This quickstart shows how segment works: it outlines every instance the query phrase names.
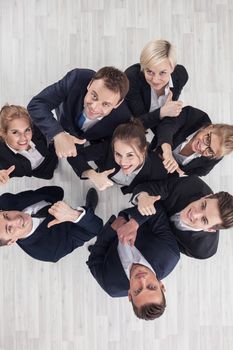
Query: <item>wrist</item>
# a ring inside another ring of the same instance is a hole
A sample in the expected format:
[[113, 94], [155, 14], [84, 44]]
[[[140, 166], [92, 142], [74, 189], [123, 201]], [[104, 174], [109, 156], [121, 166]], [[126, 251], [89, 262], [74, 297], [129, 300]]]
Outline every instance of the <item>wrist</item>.
[[139, 225], [137, 221], [133, 218], [132, 217], [129, 221], [132, 227], [136, 230], [138, 229]]

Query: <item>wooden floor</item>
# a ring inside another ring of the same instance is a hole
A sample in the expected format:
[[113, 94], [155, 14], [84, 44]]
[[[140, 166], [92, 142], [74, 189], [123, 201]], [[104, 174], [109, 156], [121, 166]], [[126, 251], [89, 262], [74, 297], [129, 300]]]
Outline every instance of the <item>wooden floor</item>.
[[[76, 0], [0, 0], [0, 104], [6, 103], [26, 105], [31, 97], [49, 84], [58, 80], [70, 69], [77, 67], [97, 69], [105, 65], [114, 65], [122, 69], [138, 61], [141, 49], [151, 38], [165, 38], [176, 44], [178, 51], [178, 62], [185, 65], [189, 73], [189, 81], [182, 97], [185, 103], [205, 110], [215, 122], [233, 123], [233, 0], [225, 0]], [[222, 231], [218, 252], [214, 257], [206, 261], [198, 261], [183, 257], [173, 273], [164, 282], [167, 289], [167, 311], [161, 319], [151, 322], [137, 320], [133, 315], [131, 307], [126, 299], [111, 299], [100, 288], [90, 274], [85, 263], [88, 256], [87, 248], [83, 247], [56, 264], [37, 262], [25, 254], [19, 247], [1, 248], [0, 257], [0, 350], [152, 350], [229, 350], [233, 348], [233, 230]], [[73, 205], [82, 204], [90, 183], [80, 181], [72, 172], [65, 160], [60, 164], [53, 181], [30, 179], [13, 179], [8, 186], [0, 188], [1, 193], [8, 191], [15, 193], [27, 189], [34, 189], [51, 183], [64, 187], [66, 201]], [[205, 178], [215, 191], [222, 190], [232, 191], [233, 158], [229, 155]], [[101, 194], [97, 213], [105, 219], [128, 205], [128, 196], [122, 196], [118, 188], [115, 187]]]

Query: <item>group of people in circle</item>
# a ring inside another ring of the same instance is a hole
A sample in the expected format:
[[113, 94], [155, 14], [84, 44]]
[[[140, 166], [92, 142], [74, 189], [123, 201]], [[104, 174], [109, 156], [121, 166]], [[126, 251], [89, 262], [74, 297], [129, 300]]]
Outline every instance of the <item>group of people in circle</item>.
[[[2, 187], [13, 177], [32, 176], [44, 179], [52, 179], [60, 158], [65, 157], [80, 179], [89, 179], [98, 190], [102, 191], [116, 184], [120, 186], [123, 194], [131, 193], [132, 206], [120, 212], [117, 217], [113, 216], [105, 223], [94, 213], [99, 199], [97, 192], [93, 187], [88, 191], [85, 205], [73, 209], [62, 200], [64, 194], [62, 188], [57, 186], [46, 186], [34, 191], [25, 191], [17, 194], [5, 193], [0, 196], [0, 245], [7, 246], [16, 242], [27, 254], [38, 260], [55, 262], [96, 236], [96, 242], [89, 247], [90, 255], [87, 263], [93, 276], [104, 290], [113, 297], [128, 296], [136, 315], [144, 320], [151, 320], [161, 316], [166, 307], [165, 288], [161, 280], [173, 270], [180, 258], [180, 253], [199, 259], [209, 258], [216, 253], [219, 239], [219, 230], [233, 226], [233, 196], [223, 191], [214, 194], [210, 188], [200, 177], [209, 173], [214, 166], [233, 150], [233, 125], [223, 124], [214, 124], [205, 112], [191, 106], [183, 107], [183, 102], [179, 100], [180, 93], [188, 80], [188, 73], [183, 66], [177, 64], [175, 47], [166, 40], [153, 40], [142, 49], [139, 63], [132, 65], [123, 72], [113, 67], [104, 67], [96, 72], [89, 69], [73, 69], [57, 82], [47, 87], [32, 99], [26, 108], [15, 105], [4, 105], [0, 112], [0, 183]], [[150, 128], [153, 136], [152, 141], [148, 143], [147, 132]], [[90, 166], [89, 161], [94, 161], [96, 167]]]

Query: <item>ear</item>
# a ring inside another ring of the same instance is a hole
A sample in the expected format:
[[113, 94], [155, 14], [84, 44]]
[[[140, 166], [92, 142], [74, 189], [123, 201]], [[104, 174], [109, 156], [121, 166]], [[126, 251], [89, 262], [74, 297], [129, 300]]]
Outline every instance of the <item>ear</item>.
[[159, 282], [160, 288], [163, 292], [166, 292], [166, 289], [163, 283], [161, 281]]
[[18, 239], [11, 239], [7, 242], [7, 246], [14, 244], [17, 240]]
[[128, 293], [128, 299], [131, 303], [132, 299], [132, 296], [129, 288]]

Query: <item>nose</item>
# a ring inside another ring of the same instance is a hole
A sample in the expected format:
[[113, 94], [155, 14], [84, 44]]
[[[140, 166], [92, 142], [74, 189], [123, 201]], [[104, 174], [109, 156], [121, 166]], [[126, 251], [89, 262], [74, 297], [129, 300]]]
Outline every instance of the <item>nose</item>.
[[18, 215], [12, 218], [10, 218], [8, 217], [7, 221], [10, 222], [11, 226], [13, 226], [15, 228], [21, 228], [22, 226], [22, 220], [20, 216]]
[[193, 218], [196, 220], [200, 219], [202, 217], [203, 213], [199, 211], [195, 211], [193, 214]]
[[19, 141], [25, 141], [26, 140], [26, 136], [23, 132], [21, 135], [20, 133]]
[[159, 80], [159, 75], [158, 74], [154, 74], [152, 78], [152, 82], [155, 83], [157, 83]]
[[101, 113], [102, 110], [101, 105], [99, 102], [100, 101], [93, 101], [91, 105], [92, 110], [95, 112]]

